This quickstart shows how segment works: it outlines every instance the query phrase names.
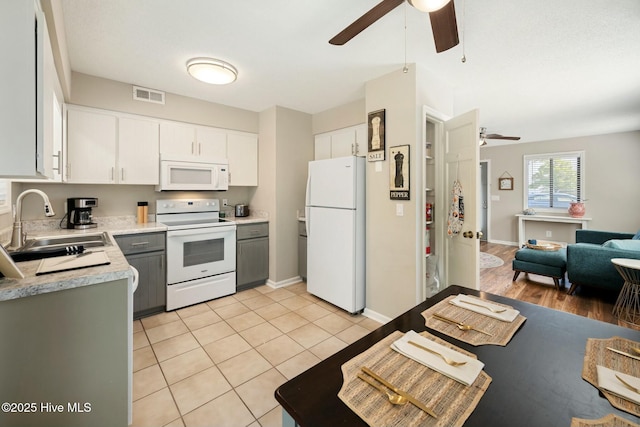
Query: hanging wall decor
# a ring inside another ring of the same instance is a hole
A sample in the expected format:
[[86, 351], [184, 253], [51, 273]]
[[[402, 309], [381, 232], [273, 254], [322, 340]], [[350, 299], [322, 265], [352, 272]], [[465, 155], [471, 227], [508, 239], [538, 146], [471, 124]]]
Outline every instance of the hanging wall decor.
[[499, 190], [513, 190], [514, 188], [514, 179], [509, 173], [505, 171], [498, 179], [499, 183], [499, 187], [498, 185]]
[[409, 166], [410, 162], [409, 151], [409, 145], [404, 145], [402, 146], [390, 147], [390, 160], [389, 164], [390, 180], [390, 200], [410, 200], [410, 189]]
[[385, 109], [380, 110], [368, 113], [368, 154], [367, 158], [369, 162], [381, 161], [385, 161]]

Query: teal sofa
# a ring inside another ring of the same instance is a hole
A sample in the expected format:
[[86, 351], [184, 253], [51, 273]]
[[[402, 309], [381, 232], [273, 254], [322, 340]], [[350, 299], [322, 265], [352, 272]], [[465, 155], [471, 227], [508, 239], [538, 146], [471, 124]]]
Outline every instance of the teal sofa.
[[613, 290], [618, 291], [622, 289], [624, 281], [611, 262], [612, 258], [625, 258], [640, 259], [640, 231], [636, 234], [590, 230], [580, 230], [576, 230], [576, 243], [567, 245], [567, 276], [572, 285], [567, 293], [572, 294], [579, 285]]

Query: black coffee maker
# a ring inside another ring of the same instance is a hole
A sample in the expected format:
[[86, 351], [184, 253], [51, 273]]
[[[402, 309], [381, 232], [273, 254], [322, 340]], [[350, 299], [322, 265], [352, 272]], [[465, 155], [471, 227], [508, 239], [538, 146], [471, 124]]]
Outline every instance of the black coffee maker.
[[98, 198], [67, 198], [67, 229], [85, 229], [97, 227], [97, 224], [92, 221], [92, 208], [97, 207], [98, 205]]

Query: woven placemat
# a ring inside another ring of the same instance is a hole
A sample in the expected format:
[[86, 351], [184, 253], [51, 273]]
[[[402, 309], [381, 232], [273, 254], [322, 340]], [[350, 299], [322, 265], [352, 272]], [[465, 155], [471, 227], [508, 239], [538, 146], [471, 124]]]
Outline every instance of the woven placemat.
[[[476, 346], [489, 344], [506, 346], [516, 332], [526, 320], [520, 313], [513, 322], [506, 322], [454, 305], [449, 302], [457, 296], [450, 296], [421, 313], [425, 320], [425, 325], [430, 328], [472, 345]], [[458, 329], [455, 325], [437, 319], [433, 317], [434, 312], [462, 322], [473, 325], [478, 328], [491, 334], [492, 337], [472, 330], [466, 331]], [[510, 306], [491, 301], [492, 304], [499, 305], [510, 308]]]
[[640, 427], [639, 425], [630, 421], [613, 414], [610, 414], [600, 419], [594, 420], [572, 418], [570, 427]]
[[[396, 331], [364, 352], [342, 365], [343, 385], [337, 396], [371, 427], [390, 427], [435, 426], [448, 427], [461, 426], [473, 411], [493, 379], [482, 370], [472, 385], [466, 386], [435, 371], [391, 349], [389, 345], [403, 336], [402, 332]], [[357, 377], [362, 365], [367, 367], [399, 388], [414, 396], [437, 414], [437, 419], [431, 417], [410, 403], [403, 405], [392, 405], [381, 392]], [[426, 332], [421, 332], [421, 336], [461, 352], [475, 359], [476, 356]]]
[[632, 347], [640, 347], [640, 343], [636, 342], [620, 337], [614, 337], [607, 339], [599, 339], [591, 338], [587, 339], [586, 347], [583, 365], [582, 378], [600, 390], [601, 392], [612, 405], [617, 408], [640, 417], [640, 405], [608, 392], [598, 387], [597, 376], [597, 365], [604, 366], [613, 370], [637, 377], [640, 377], [640, 361], [623, 355], [618, 354], [606, 349], [606, 347], [611, 347], [628, 353], [633, 354]]

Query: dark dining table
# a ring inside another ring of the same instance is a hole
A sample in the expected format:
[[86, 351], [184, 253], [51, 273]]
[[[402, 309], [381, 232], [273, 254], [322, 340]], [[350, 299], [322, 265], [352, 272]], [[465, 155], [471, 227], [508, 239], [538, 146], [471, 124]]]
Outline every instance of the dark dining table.
[[[426, 331], [476, 355], [485, 364], [484, 371], [493, 379], [488, 389], [464, 425], [471, 427], [530, 427], [570, 426], [572, 417], [587, 419], [598, 419], [612, 413], [636, 423], [640, 423], [640, 417], [614, 408], [597, 389], [581, 377], [587, 338], [609, 338], [615, 336], [640, 341], [639, 331], [520, 301], [458, 286], [450, 286], [442, 291], [280, 386], [274, 393], [283, 410], [283, 425], [308, 427], [367, 426], [365, 422], [339, 399], [338, 394], [343, 382], [341, 365], [363, 352], [394, 331]], [[527, 319], [506, 346], [487, 345], [473, 346], [426, 327], [422, 312], [446, 298], [461, 293], [509, 305], [518, 310]]]

